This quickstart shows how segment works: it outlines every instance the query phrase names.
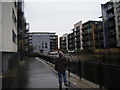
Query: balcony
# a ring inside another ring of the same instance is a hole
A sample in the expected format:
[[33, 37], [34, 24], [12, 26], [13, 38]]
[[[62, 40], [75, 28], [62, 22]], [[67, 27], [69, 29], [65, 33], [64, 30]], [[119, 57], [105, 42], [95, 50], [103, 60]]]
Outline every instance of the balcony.
[[29, 32], [28, 28], [27, 30], [26, 28], [25, 33]]
[[26, 43], [25, 46], [29, 46], [29, 43]]
[[106, 10], [108, 14], [109, 13], [114, 11], [114, 10], [113, 6], [112, 6]]
[[77, 33], [81, 31], [79, 30], [78, 28], [75, 32]]
[[80, 33], [77, 33], [75, 37], [80, 37]]
[[29, 36], [25, 36], [25, 39], [29, 39]]
[[115, 33], [110, 33], [109, 36], [110, 37], [114, 38], [116, 35]]
[[70, 42], [69, 40], [68, 44], [72, 44], [73, 42], [72, 41]]
[[86, 35], [90, 33], [87, 32], [83, 32], [82, 35]]
[[89, 45], [83, 44], [83, 47], [89, 47]]

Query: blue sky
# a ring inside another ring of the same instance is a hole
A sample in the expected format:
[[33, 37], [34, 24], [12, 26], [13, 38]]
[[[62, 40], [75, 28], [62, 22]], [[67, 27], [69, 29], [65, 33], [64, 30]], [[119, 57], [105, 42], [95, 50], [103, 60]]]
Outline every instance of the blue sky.
[[28, 23], [29, 21], [30, 25], [30, 31], [33, 32], [55, 32], [60, 36], [66, 33], [69, 33], [73, 27], [76, 22], [82, 21], [83, 23], [89, 20], [102, 20], [97, 17], [101, 16], [101, 4], [106, 2], [109, 0], [91, 0], [91, 2], [86, 2], [89, 0], [64, 0], [58, 1], [60, 0], [51, 0], [51, 2], [47, 0], [45, 0], [43, 3], [43, 0], [38, 0], [40, 1], [34, 0], [27, 0], [27, 3], [26, 0], [25, 1], [25, 16]]

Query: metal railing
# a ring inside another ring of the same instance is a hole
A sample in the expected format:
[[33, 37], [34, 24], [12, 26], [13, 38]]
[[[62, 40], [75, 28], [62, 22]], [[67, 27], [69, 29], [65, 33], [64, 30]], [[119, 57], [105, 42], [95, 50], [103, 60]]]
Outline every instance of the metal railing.
[[[101, 89], [102, 87], [110, 89], [113, 88], [120, 88], [120, 67], [119, 65], [115, 65], [105, 64], [101, 62], [94, 62], [88, 61], [74, 60], [70, 60], [69, 58], [67, 59], [68, 63], [68, 72], [74, 73], [76, 75], [80, 77], [80, 79], [83, 78], [99, 85]], [[53, 64], [55, 64], [55, 62], [57, 58], [54, 58], [46, 56], [40, 55], [40, 57]]]

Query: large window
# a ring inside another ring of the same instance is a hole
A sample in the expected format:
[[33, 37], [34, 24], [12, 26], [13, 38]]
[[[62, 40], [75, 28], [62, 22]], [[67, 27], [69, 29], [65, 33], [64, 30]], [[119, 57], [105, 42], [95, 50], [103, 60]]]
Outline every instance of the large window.
[[12, 39], [14, 43], [17, 43], [17, 37], [14, 31], [12, 29]]

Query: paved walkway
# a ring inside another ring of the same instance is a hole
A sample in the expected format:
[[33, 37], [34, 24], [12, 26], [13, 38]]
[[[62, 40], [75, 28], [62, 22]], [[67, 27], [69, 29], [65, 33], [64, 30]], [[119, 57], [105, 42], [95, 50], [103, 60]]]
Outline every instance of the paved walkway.
[[[58, 84], [57, 74], [48, 66], [42, 62], [42, 60], [34, 58], [29, 58], [26, 63], [26, 65], [20, 68], [18, 72], [17, 78], [13, 87], [14, 88], [58, 88], [59, 85]], [[64, 86], [63, 84], [63, 88], [67, 88]]]

